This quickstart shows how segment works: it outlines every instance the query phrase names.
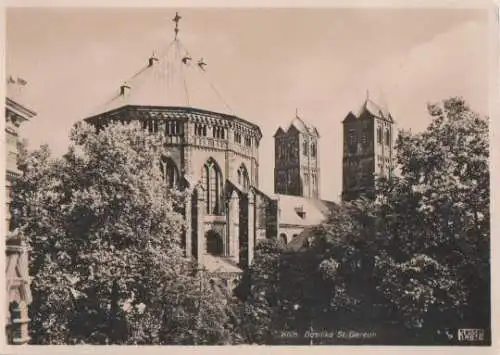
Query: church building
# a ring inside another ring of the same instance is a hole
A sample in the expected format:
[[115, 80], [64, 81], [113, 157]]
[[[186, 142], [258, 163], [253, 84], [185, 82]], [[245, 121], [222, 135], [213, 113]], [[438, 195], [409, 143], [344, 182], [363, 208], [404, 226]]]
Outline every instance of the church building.
[[394, 171], [393, 142], [393, 131], [394, 121], [389, 111], [373, 102], [368, 96], [357, 113], [349, 112], [343, 121], [343, 161], [342, 166], [343, 176], [342, 199], [348, 201], [361, 197], [374, 198], [376, 180], [377, 176], [391, 177]]
[[178, 37], [180, 15], [174, 18], [175, 25], [175, 37], [163, 55], [152, 54], [131, 78], [118, 87], [115, 93], [92, 115], [84, 120], [98, 127], [102, 127], [109, 121], [131, 122], [138, 121], [152, 134], [160, 134], [166, 137], [167, 143], [159, 163], [164, 173], [165, 181], [170, 187], [189, 190], [190, 198], [186, 201], [185, 212], [186, 228], [184, 238], [185, 254], [198, 260], [201, 267], [212, 273], [225, 276], [232, 280], [240, 274], [243, 268], [251, 263], [257, 239], [261, 239], [273, 233], [273, 207], [264, 193], [259, 190], [259, 148], [262, 132], [257, 125], [236, 115], [222, 98], [208, 77], [211, 65], [200, 56], [196, 57], [188, 51]]
[[[190, 197], [186, 202], [184, 214], [186, 225], [183, 243], [186, 255], [198, 260], [199, 265], [210, 273], [227, 277], [228, 283], [239, 277], [243, 269], [252, 263], [255, 246], [260, 240], [277, 238], [285, 245], [302, 246], [308, 242], [307, 231], [326, 220], [330, 210], [336, 206], [334, 202], [321, 199], [319, 132], [296, 113], [287, 126], [278, 128], [274, 135], [275, 147], [274, 192], [266, 192], [259, 187], [259, 147], [262, 136], [259, 126], [235, 114], [209, 79], [210, 64], [201, 57], [192, 55], [179, 39], [179, 22], [181, 17], [177, 14], [173, 20], [175, 24], [175, 38], [161, 55], [152, 54], [129, 80], [123, 82], [103, 105], [85, 121], [102, 128], [109, 121], [133, 122], [138, 121], [152, 134], [163, 134], [167, 140], [159, 165], [163, 171], [165, 183], [174, 188], [188, 189]], [[392, 136], [391, 117], [368, 99], [357, 117], [351, 112], [344, 121], [344, 180], [343, 195], [345, 199], [354, 198], [369, 186], [368, 175], [378, 169], [387, 169], [391, 146], [386, 144], [386, 135]], [[380, 142], [379, 131], [384, 133], [384, 139]], [[368, 148], [370, 140], [374, 143]]]

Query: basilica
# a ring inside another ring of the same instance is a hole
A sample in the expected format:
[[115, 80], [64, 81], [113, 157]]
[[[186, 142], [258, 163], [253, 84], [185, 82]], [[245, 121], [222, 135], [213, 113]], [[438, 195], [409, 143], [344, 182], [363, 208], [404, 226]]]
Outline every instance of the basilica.
[[[274, 134], [274, 190], [269, 191], [259, 186], [259, 147], [263, 134], [259, 126], [237, 115], [222, 97], [207, 75], [210, 66], [204, 59], [189, 52], [179, 38], [179, 15], [175, 15], [175, 37], [163, 53], [152, 53], [134, 75], [116, 86], [116, 90], [95, 111], [83, 119], [98, 128], [104, 128], [107, 122], [138, 122], [151, 134], [163, 135], [166, 140], [158, 165], [168, 186], [188, 192], [184, 210], [185, 228], [183, 243], [186, 256], [196, 259], [201, 268], [231, 284], [239, 278], [243, 270], [252, 263], [256, 246], [261, 240], [274, 239], [279, 241], [291, 251], [308, 247], [311, 228], [323, 222], [338, 204], [321, 198], [320, 184], [321, 178], [319, 141], [321, 133], [296, 113], [285, 126], [277, 128]], [[342, 200], [347, 201], [363, 196], [373, 197], [376, 176], [393, 174], [393, 119], [390, 113], [367, 97], [360, 108], [348, 113], [343, 121]], [[29, 286], [27, 245], [10, 234], [7, 249], [7, 291], [11, 317], [7, 323], [12, 343], [25, 343], [29, 340], [27, 326], [27, 308], [32, 299]], [[25, 85], [24, 79], [9, 79], [6, 103], [6, 131], [8, 143], [7, 191], [11, 180], [17, 177], [17, 129], [21, 122], [33, 117], [37, 114], [16, 101], [13, 89]]]
[[[276, 238], [286, 245], [302, 246], [307, 240], [305, 231], [324, 221], [335, 202], [321, 199], [320, 186], [319, 142], [320, 136], [318, 130], [296, 114], [287, 126], [278, 128], [274, 134], [275, 146], [274, 192], [269, 192], [259, 186], [259, 145], [263, 135], [259, 126], [235, 114], [207, 76], [208, 63], [188, 51], [179, 38], [179, 21], [181, 17], [177, 15], [173, 20], [175, 24], [175, 37], [163, 53], [150, 55], [133, 76], [118, 85], [116, 91], [91, 115], [84, 120], [100, 128], [110, 121], [128, 122], [137, 121], [152, 134], [163, 134], [167, 140], [160, 163], [166, 183], [172, 188], [187, 189], [190, 195], [185, 206], [186, 227], [184, 241], [186, 255], [195, 258], [208, 272], [234, 279], [252, 262], [256, 245], [260, 240]], [[374, 138], [380, 129], [389, 130], [392, 119], [388, 113], [367, 98], [358, 113], [349, 113], [343, 123], [346, 147], [344, 147], [344, 194], [346, 199], [355, 198], [373, 185], [374, 161], [380, 155], [385, 161], [390, 155], [390, 147], [378, 149]], [[372, 179], [359, 178], [359, 174], [372, 175]]]

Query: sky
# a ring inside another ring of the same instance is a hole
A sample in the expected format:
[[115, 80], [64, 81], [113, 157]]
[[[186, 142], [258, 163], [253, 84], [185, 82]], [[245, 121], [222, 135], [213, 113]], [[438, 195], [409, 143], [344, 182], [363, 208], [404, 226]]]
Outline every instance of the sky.
[[287, 126], [297, 112], [305, 121], [317, 127], [321, 137], [319, 147], [321, 174], [321, 194], [323, 199], [338, 200], [341, 192], [342, 121], [349, 111], [359, 109], [368, 92], [373, 100], [387, 107], [397, 122], [397, 129], [423, 130], [430, 122], [426, 109], [426, 104], [457, 95], [465, 98], [473, 109], [485, 115], [489, 114], [489, 88], [491, 72], [491, 25], [487, 10], [457, 9], [384, 9], [380, 8], [274, 9], [190, 9], [19, 8], [6, 10], [6, 75], [20, 76], [29, 83], [23, 88], [22, 101], [38, 113], [37, 117], [22, 126], [21, 135], [28, 139], [31, 149], [48, 142], [55, 154], [64, 153], [69, 143], [69, 130], [74, 123], [84, 118], [102, 104], [119, 85], [142, 67], [152, 52], [166, 47], [173, 38], [173, 17], [178, 10], [182, 16], [179, 37], [190, 52], [204, 58], [209, 66], [211, 80], [237, 115], [260, 126], [263, 136], [260, 147], [260, 187], [265, 191], [273, 191], [274, 152], [273, 134], [280, 125]]

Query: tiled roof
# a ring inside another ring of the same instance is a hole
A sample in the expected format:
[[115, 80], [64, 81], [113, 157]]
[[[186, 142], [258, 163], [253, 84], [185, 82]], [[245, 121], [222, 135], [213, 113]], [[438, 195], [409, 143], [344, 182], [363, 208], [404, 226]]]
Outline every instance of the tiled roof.
[[293, 127], [299, 131], [299, 132], [313, 135], [317, 137], [319, 137], [319, 133], [315, 127], [307, 123], [301, 118], [297, 115], [292, 119], [292, 120], [286, 129], [280, 126], [275, 133], [275, 136], [279, 134], [281, 129], [281, 132], [286, 134]]
[[[276, 195], [279, 202], [279, 207], [280, 211], [279, 220], [279, 224], [298, 226], [312, 226], [320, 224], [327, 218], [329, 208], [322, 200], [316, 199], [311, 199], [299, 196], [283, 195]], [[303, 217], [299, 216], [300, 212], [304, 212]]]
[[22, 117], [27, 118], [31, 118], [37, 114], [25, 104], [29, 101], [27, 93], [27, 83], [24, 79], [17, 77], [16, 79], [11, 76], [7, 77], [6, 92], [6, 100], [8, 108], [20, 113]]
[[382, 118], [389, 119], [390, 115], [389, 111], [384, 107], [380, 106], [370, 99], [367, 99], [358, 111], [357, 117], [360, 117], [365, 111], [376, 117]]
[[159, 56], [153, 55], [147, 61], [145, 57], [144, 66], [133, 75], [122, 83], [118, 83], [115, 92], [101, 105], [94, 110], [89, 116], [95, 115], [113, 110], [127, 105], [138, 106], [192, 107], [220, 113], [233, 115], [232, 111], [213, 84], [210, 79], [210, 63], [199, 57], [191, 56], [177, 38], [168, 47], [164, 54]]
[[386, 107], [379, 105], [372, 100], [367, 97], [360, 108], [355, 112], [349, 112], [345, 118], [344, 118], [343, 122], [350, 120], [355, 120], [362, 117], [366, 112], [372, 116], [393, 122], [392, 116]]

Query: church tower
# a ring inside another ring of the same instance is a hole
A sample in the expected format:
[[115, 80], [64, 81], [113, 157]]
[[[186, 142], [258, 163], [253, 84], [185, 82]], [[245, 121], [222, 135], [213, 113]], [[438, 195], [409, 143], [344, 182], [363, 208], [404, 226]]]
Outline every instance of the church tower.
[[286, 130], [281, 127], [279, 127], [274, 136], [275, 142], [275, 193], [287, 195], [301, 196], [307, 198], [319, 198], [320, 193], [319, 188], [319, 179], [320, 173], [318, 143], [319, 135], [316, 128], [305, 123], [297, 114]]
[[393, 131], [394, 121], [390, 113], [384, 108], [373, 102], [368, 96], [357, 114], [350, 111], [343, 121], [343, 179], [342, 200], [347, 201], [361, 197], [374, 198], [376, 176], [390, 177], [393, 173]]

